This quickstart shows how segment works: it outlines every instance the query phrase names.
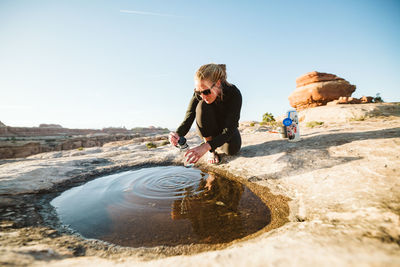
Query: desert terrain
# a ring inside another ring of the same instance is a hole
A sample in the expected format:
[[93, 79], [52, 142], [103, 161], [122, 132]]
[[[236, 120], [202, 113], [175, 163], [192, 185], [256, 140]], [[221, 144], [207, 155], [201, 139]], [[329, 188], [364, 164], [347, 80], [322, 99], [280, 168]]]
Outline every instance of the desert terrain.
[[[67, 189], [105, 174], [124, 170], [156, 165], [182, 165], [182, 156], [176, 148], [165, 144], [165, 135], [156, 136], [152, 139], [115, 141], [94, 147], [41, 153], [25, 157], [0, 160], [0, 265], [33, 266], [74, 266], [78, 265], [93, 266], [245, 266], [400, 266], [400, 103], [372, 103], [314, 107], [299, 112], [301, 140], [297, 142], [289, 142], [270, 130], [268, 126], [242, 121], [240, 128], [243, 143], [240, 153], [234, 156], [224, 156], [221, 165], [209, 165], [202, 159], [195, 167], [236, 179], [249, 186], [264, 202], [272, 207], [273, 224], [253, 235], [230, 243], [213, 246], [200, 245], [171, 247], [135, 248], [122, 247], [96, 240], [85, 239], [60, 224], [49, 201]], [[188, 137], [189, 146], [200, 144], [200, 139], [192, 132]], [[146, 144], [150, 141], [158, 146], [152, 149]]]

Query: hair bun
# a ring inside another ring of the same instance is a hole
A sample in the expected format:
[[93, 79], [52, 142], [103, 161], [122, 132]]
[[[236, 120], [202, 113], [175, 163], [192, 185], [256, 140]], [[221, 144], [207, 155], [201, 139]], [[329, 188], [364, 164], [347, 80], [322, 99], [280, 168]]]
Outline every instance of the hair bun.
[[225, 72], [226, 72], [226, 64], [218, 64], [219, 67]]
[[209, 80], [214, 83], [215, 83], [219, 80], [223, 83], [230, 84], [226, 81], [227, 77], [226, 70], [226, 65], [224, 64], [220, 64], [210, 63], [208, 64], [203, 65], [196, 71], [195, 78], [197, 80]]

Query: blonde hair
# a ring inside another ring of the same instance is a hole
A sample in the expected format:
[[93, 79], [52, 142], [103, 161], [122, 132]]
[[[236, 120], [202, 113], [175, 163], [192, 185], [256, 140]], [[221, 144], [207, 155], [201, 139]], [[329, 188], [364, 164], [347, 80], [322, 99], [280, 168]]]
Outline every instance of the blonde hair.
[[225, 64], [221, 64], [209, 63], [211, 64], [206, 64], [201, 66], [196, 72], [195, 77], [195, 79], [200, 81], [203, 80], [209, 80], [213, 83], [217, 83], [219, 79], [220, 80], [222, 84], [223, 83], [230, 85], [227, 81], [226, 66]]

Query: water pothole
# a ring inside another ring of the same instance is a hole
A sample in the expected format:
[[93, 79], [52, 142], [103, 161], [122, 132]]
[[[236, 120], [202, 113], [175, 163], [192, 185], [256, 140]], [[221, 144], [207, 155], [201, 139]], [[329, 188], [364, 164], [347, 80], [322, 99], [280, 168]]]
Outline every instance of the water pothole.
[[179, 166], [164, 166], [147, 168], [118, 173], [102, 177], [66, 191], [51, 201], [62, 223], [68, 226], [85, 237], [98, 239], [119, 245], [133, 247], [150, 247], [162, 245], [172, 246], [190, 244], [213, 244], [226, 243], [252, 234], [271, 224], [271, 211], [260, 198], [256, 195], [246, 186], [236, 181], [211, 173], [206, 173], [194, 168], [189, 169]]

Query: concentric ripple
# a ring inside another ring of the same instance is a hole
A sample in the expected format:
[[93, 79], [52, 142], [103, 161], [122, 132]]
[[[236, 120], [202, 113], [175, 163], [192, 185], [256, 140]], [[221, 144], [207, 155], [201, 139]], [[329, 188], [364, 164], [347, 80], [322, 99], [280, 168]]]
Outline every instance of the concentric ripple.
[[172, 245], [196, 243], [216, 243], [227, 242], [254, 232], [268, 224], [270, 220], [269, 209], [248, 188], [237, 182], [212, 174], [208, 174], [194, 168], [187, 168], [175, 166], [146, 168], [119, 173], [102, 177], [66, 191], [50, 203], [55, 207], [62, 222], [88, 238], [97, 238], [121, 245], [137, 247], [141, 246]]
[[185, 197], [188, 193], [193, 195], [203, 192], [198, 187], [200, 180], [198, 171], [194, 169], [188, 169], [180, 167], [158, 167], [161, 169], [143, 169], [135, 172], [135, 179], [132, 179], [131, 173], [128, 173], [120, 177], [122, 185], [124, 192], [129, 192], [145, 199], [179, 199]]

